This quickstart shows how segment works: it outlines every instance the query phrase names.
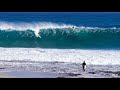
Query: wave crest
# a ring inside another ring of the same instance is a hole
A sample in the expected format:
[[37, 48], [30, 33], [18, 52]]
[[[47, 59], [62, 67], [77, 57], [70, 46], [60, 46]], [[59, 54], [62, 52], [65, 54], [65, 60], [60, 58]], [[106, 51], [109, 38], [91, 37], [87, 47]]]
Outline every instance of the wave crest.
[[17, 30], [22, 31], [29, 30], [33, 30], [34, 31], [36, 36], [40, 36], [37, 34], [39, 33], [41, 29], [47, 29], [52, 28], [50, 29], [60, 28], [58, 29], [63, 28], [69, 28], [73, 27], [73, 25], [59, 24], [54, 23], [50, 22], [43, 22], [33, 23], [35, 22], [31, 23], [19, 22], [15, 23], [11, 22], [0, 22], [0, 30], [10, 30], [8, 31], [13, 30]]

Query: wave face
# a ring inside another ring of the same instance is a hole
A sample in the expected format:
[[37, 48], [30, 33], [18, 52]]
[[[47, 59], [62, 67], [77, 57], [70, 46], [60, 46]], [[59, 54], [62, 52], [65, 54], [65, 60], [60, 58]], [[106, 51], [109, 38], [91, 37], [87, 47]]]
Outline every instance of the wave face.
[[63, 49], [72, 48], [110, 48], [120, 48], [120, 28], [116, 27], [110, 28], [89, 27], [85, 27], [81, 26], [80, 27], [73, 25], [60, 24], [44, 22], [36, 23], [18, 23], [0, 22], [0, 47], [23, 47], [30, 48], [34, 47], [47, 48], [65, 48]]

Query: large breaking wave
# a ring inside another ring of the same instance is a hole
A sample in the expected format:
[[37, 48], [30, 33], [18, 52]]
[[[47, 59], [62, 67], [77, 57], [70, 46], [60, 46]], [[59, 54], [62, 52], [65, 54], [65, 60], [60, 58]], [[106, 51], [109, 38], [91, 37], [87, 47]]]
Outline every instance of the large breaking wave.
[[95, 27], [89, 27], [70, 25], [62, 24], [58, 24], [49, 22], [31, 23], [18, 23], [4, 22], [0, 22], [0, 47], [26, 47], [30, 48], [34, 47], [47, 48], [84, 48], [120, 48], [120, 28], [118, 27], [110, 27], [105, 28]]

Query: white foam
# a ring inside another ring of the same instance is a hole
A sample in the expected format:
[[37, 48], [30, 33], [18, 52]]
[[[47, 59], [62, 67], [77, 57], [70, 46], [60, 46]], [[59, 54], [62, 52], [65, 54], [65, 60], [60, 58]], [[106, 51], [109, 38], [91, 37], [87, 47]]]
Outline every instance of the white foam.
[[19, 60], [20, 61], [34, 61], [47, 62], [51, 62], [55, 61], [60, 62], [65, 62], [82, 63], [84, 61], [86, 61], [87, 64], [102, 65], [109, 65], [120, 64], [120, 51], [118, 50], [84, 50], [78, 49], [80, 50], [72, 49], [48, 49], [32, 48], [0, 48], [0, 60], [13, 61]]
[[33, 30], [34, 31], [36, 36], [39, 36], [38, 32], [39, 33], [41, 29], [47, 29], [52, 28], [50, 29], [61, 28], [69, 28], [73, 27], [73, 25], [59, 24], [54, 23], [50, 22], [36, 22], [38, 23], [33, 22], [29, 23], [21, 22], [15, 22], [17, 23], [13, 22], [0, 22], [0, 29], [3, 30], [8, 30], [6, 31], [10, 30], [8, 31], [13, 30], [18, 30], [22, 31], [29, 30]]

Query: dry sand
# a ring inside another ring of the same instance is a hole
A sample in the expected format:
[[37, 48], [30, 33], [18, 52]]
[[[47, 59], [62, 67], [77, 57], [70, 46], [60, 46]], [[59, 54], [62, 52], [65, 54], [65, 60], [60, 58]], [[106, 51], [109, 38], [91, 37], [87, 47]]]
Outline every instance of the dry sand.
[[0, 78], [14, 78], [16, 77], [8, 74], [9, 73], [4, 72], [0, 72]]

